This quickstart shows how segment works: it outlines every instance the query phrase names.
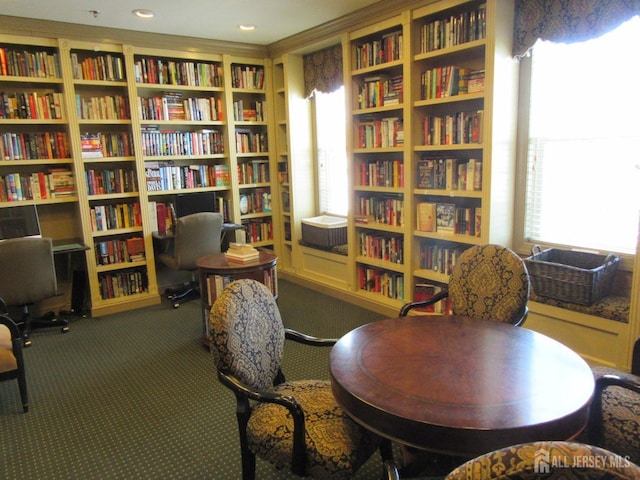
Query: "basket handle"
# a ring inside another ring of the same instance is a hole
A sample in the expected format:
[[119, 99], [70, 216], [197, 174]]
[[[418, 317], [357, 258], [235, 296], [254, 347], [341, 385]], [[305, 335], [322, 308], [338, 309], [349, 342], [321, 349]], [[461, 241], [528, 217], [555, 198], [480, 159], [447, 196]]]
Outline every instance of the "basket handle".
[[605, 261], [605, 263], [608, 263], [614, 261], [617, 257], [614, 253], [610, 253], [606, 256]]
[[539, 244], [535, 244], [534, 246], [533, 244], [531, 251], [532, 255], [542, 252], [542, 248]]

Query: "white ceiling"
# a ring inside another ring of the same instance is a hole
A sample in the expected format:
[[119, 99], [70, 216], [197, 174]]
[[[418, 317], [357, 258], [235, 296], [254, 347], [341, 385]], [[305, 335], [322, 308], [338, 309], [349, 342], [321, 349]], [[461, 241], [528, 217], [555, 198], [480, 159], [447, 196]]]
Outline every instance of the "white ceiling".
[[[266, 45], [330, 21], [375, 3], [380, 0], [0, 0], [0, 15], [4, 15], [148, 32]], [[148, 9], [155, 12], [155, 17], [150, 19], [139, 18], [131, 13], [133, 9]], [[241, 24], [252, 24], [257, 27], [253, 32], [243, 32], [237, 27]], [[94, 16], [92, 10], [101, 12]]]

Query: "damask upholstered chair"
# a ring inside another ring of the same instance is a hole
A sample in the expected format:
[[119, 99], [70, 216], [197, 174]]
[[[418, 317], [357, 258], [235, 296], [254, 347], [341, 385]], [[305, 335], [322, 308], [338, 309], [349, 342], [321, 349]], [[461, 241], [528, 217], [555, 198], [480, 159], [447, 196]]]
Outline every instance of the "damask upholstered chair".
[[520, 480], [533, 479], [610, 479], [640, 479], [640, 467], [621, 456], [604, 449], [584, 444], [558, 441], [541, 441], [507, 447], [482, 455], [463, 464], [451, 472], [444, 480], [467, 480], [516, 479]]
[[405, 304], [400, 311], [400, 316], [406, 316], [410, 310], [419, 307], [425, 307], [449, 297], [453, 314], [520, 325], [525, 321], [528, 311], [527, 303], [529, 298], [530, 286], [529, 276], [523, 260], [513, 251], [505, 247], [493, 244], [473, 246], [462, 253], [453, 268], [447, 288], [429, 299]]
[[588, 440], [590, 444], [598, 445], [622, 456], [628, 456], [632, 462], [640, 464], [640, 338], [635, 343], [631, 373], [607, 367], [594, 367], [595, 385], [595, 391], [591, 409]]
[[4, 313], [4, 302], [0, 299], [0, 317], [0, 381], [7, 380], [17, 379], [23, 410], [24, 413], [28, 412], [28, 400], [26, 379], [22, 348], [23, 348], [23, 337], [18, 326], [9, 316]]
[[281, 370], [285, 338], [308, 345], [327, 346], [335, 345], [335, 340], [314, 338], [284, 328], [277, 305], [269, 289], [255, 280], [242, 279], [229, 284], [215, 302], [210, 312], [208, 336], [219, 380], [234, 392], [237, 402], [237, 415], [240, 437], [243, 480], [255, 479], [256, 455], [282, 469], [289, 469], [296, 475], [318, 478], [349, 479], [380, 445], [380, 439], [354, 423], [337, 404], [331, 391], [330, 382], [322, 380], [300, 380], [287, 382]]

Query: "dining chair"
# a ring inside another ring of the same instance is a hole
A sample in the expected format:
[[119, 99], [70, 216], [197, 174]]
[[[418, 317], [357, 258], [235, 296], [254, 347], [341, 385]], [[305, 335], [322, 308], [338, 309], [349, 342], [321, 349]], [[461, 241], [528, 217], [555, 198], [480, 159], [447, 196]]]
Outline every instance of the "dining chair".
[[[310, 346], [333, 346], [337, 339], [321, 339], [284, 328], [276, 302], [270, 290], [260, 282], [249, 279], [240, 279], [229, 284], [218, 297], [210, 311], [208, 337], [219, 381], [234, 392], [236, 399], [236, 412], [240, 437], [243, 480], [255, 479], [256, 456], [273, 464], [279, 469], [288, 469], [296, 475], [318, 478], [349, 479], [381, 444], [380, 438], [352, 421], [337, 404], [328, 380], [305, 380], [287, 381], [281, 369], [285, 338]], [[381, 450], [383, 459], [391, 459], [391, 452]]]
[[635, 341], [631, 372], [625, 372], [617, 369], [606, 367], [593, 367], [595, 382], [595, 390], [591, 408], [588, 429], [588, 439], [589, 443], [608, 449], [622, 456], [627, 456], [633, 463], [640, 464], [640, 338]]
[[426, 307], [448, 298], [453, 314], [458, 315], [510, 323], [518, 326], [524, 324], [528, 311], [527, 303], [530, 291], [530, 281], [525, 263], [516, 253], [505, 247], [494, 244], [485, 244], [471, 247], [463, 252], [453, 267], [450, 277], [448, 287], [428, 299], [404, 304], [399, 313], [400, 317], [406, 316], [410, 311], [419, 307]]
[[558, 441], [539, 441], [511, 446], [493, 451], [477, 457], [459, 466], [446, 476], [444, 480], [472, 480], [481, 479], [485, 480], [498, 479], [504, 480], [511, 479], [561, 479], [565, 480], [578, 479], [612, 479], [628, 480], [640, 478], [640, 467], [623, 457], [605, 449], [581, 443]]
[[17, 324], [7, 315], [4, 312], [4, 302], [0, 298], [0, 309], [3, 309], [0, 313], [0, 381], [16, 379], [18, 384], [23, 411], [25, 413], [29, 410], [25, 368], [23, 357], [23, 337]]

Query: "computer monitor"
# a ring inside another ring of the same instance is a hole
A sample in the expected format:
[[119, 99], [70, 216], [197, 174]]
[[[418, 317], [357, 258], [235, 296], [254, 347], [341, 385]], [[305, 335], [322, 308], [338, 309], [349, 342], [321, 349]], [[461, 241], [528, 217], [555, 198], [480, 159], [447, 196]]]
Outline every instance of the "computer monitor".
[[216, 212], [216, 196], [215, 192], [193, 192], [195, 193], [176, 194], [176, 215], [178, 218], [195, 213], [204, 212]]
[[0, 240], [5, 240], [14, 238], [31, 237], [41, 237], [40, 224], [37, 209], [35, 205], [21, 205], [15, 206], [0, 208]]

